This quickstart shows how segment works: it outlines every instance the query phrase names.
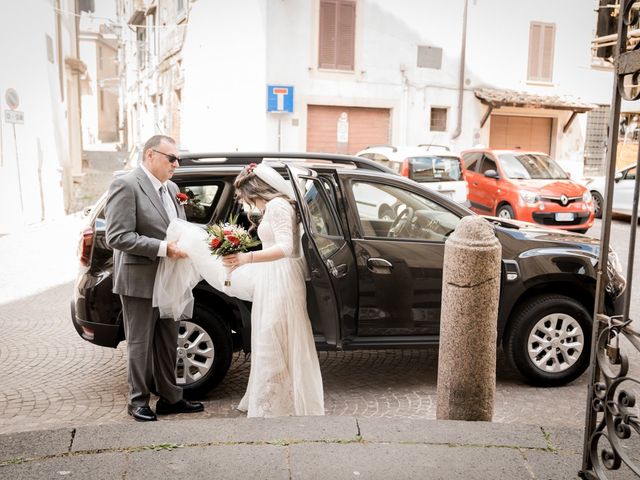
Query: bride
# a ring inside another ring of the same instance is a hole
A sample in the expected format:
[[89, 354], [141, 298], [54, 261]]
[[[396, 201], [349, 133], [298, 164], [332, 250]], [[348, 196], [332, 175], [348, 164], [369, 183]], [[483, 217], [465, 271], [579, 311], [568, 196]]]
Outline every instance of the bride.
[[200, 228], [179, 219], [172, 221], [167, 233], [167, 240], [179, 239], [179, 246], [190, 258], [178, 260], [163, 259], [156, 277], [153, 300], [163, 317], [172, 317], [177, 320], [190, 317], [193, 305], [192, 289], [202, 277], [215, 288], [230, 296], [252, 301], [251, 324], [251, 363], [248, 387], [237, 409], [247, 412], [247, 417], [270, 417], [294, 415], [324, 415], [324, 405], [322, 379], [306, 304], [305, 274], [306, 264], [300, 250], [299, 218], [291, 184], [269, 166], [251, 164], [240, 173], [234, 183], [237, 199], [262, 211], [263, 215], [257, 230], [263, 250], [229, 255], [221, 258], [212, 257], [205, 241], [207, 234]]

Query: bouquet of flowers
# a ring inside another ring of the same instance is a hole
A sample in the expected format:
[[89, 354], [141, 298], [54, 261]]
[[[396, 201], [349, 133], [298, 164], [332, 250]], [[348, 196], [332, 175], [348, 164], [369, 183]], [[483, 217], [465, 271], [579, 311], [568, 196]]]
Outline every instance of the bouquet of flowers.
[[[238, 218], [232, 216], [228, 222], [220, 223], [208, 226], [207, 230], [209, 235], [207, 239], [207, 242], [212, 255], [223, 256], [247, 251], [251, 248], [260, 244], [260, 241], [252, 237], [250, 233], [244, 228], [236, 223]], [[225, 286], [230, 286], [230, 278], [225, 279]]]

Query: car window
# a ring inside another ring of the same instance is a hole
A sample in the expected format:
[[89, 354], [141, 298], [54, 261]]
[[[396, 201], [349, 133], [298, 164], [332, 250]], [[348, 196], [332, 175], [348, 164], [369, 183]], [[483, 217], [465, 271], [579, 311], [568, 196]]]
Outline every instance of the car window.
[[484, 155], [482, 161], [480, 173], [485, 173], [489, 170], [492, 170], [497, 171], [497, 169], [496, 162], [492, 159], [486, 155]]
[[306, 178], [304, 185], [304, 199], [308, 209], [309, 216], [308, 220], [310, 231], [323, 258], [327, 259], [337, 251], [344, 242], [344, 238], [338, 221], [335, 215], [328, 196], [333, 194], [330, 187], [327, 182], [317, 179]]
[[362, 181], [352, 181], [351, 187], [356, 209], [364, 237], [372, 238], [444, 241], [457, 225], [460, 218], [456, 215], [432, 200], [399, 187], [387, 185], [381, 183]]
[[188, 221], [203, 224], [209, 221], [219, 193], [221, 188], [221, 184], [203, 184], [195, 185], [180, 185], [180, 192], [186, 194], [188, 198], [187, 202], [184, 206], [186, 217]]
[[410, 161], [412, 169], [412, 179], [419, 182], [461, 181], [462, 177], [462, 172], [459, 158], [452, 157], [433, 155], [426, 156], [412, 157]]
[[464, 154], [463, 159], [464, 163], [467, 170], [476, 171], [478, 163], [482, 156], [482, 153], [478, 152]]
[[501, 154], [499, 156], [504, 173], [508, 178], [517, 179], [568, 179], [567, 175], [555, 161], [546, 155], [538, 154]]

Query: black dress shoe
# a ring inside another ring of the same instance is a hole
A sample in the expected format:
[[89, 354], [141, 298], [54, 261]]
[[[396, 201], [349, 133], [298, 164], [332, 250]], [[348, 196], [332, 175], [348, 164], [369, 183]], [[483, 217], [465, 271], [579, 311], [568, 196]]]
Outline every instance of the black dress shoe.
[[128, 405], [127, 410], [129, 415], [130, 415], [137, 421], [156, 421], [157, 419], [156, 414], [152, 411], [150, 407], [146, 406], [141, 406], [135, 407], [137, 406]]
[[179, 413], [191, 413], [200, 412], [204, 410], [204, 405], [200, 402], [193, 402], [182, 399], [177, 402], [172, 404], [161, 398], [160, 398], [156, 405], [156, 411], [158, 415], [163, 415]]

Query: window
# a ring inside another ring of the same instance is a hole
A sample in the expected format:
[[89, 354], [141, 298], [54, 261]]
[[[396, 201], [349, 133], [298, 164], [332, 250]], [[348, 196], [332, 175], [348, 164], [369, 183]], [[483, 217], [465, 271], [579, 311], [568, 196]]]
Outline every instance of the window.
[[530, 23], [528, 71], [527, 76], [528, 81], [552, 82], [554, 54], [555, 30], [555, 24], [535, 22]]
[[78, 8], [80, 12], [84, 12], [93, 13], [95, 12], [95, 0], [79, 0], [78, 3]]
[[465, 165], [465, 168], [470, 171], [475, 171], [477, 167], [478, 161], [482, 158], [482, 154], [478, 152], [474, 153], [470, 153], [463, 156], [463, 160]]
[[447, 127], [447, 108], [432, 107], [430, 117], [430, 131], [446, 131]]
[[138, 62], [138, 67], [143, 70], [146, 66], [146, 29], [141, 26], [136, 29], [137, 50]]
[[305, 181], [304, 188], [304, 199], [307, 206], [309, 215], [308, 220], [311, 234], [323, 259], [327, 259], [333, 255], [344, 243], [344, 238], [328, 197], [333, 195], [331, 188], [328, 184], [319, 179], [301, 178]]
[[481, 169], [480, 173], [484, 174], [485, 173], [489, 170], [493, 170], [497, 172], [496, 162], [492, 159], [485, 155], [484, 155], [481, 167]]
[[456, 227], [461, 218], [429, 199], [398, 187], [373, 182], [355, 181], [351, 185], [357, 211], [364, 236], [368, 238], [401, 239], [436, 241], [440, 242], [445, 241], [448, 236]]
[[207, 223], [212, 216], [213, 210], [217, 203], [217, 197], [220, 190], [220, 185], [213, 184], [204, 184], [200, 185], [181, 185], [179, 190], [190, 198], [184, 206], [186, 217], [188, 221], [203, 224]]
[[352, 71], [354, 67], [355, 35], [355, 16], [356, 6], [354, 1], [344, 0], [320, 0], [319, 40], [319, 59], [318, 64], [319, 68]]

